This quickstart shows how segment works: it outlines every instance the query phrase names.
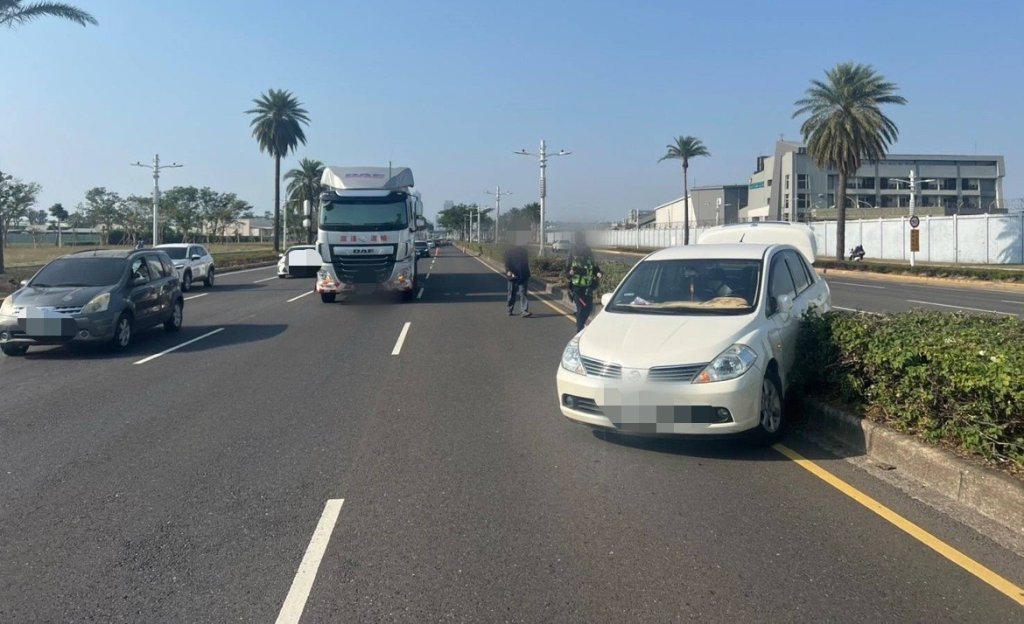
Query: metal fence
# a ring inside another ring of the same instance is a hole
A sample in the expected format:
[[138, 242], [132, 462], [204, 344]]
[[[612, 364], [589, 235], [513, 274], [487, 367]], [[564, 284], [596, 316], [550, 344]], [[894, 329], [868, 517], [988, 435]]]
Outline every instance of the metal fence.
[[[920, 248], [916, 260], [923, 262], [978, 264], [1024, 264], [1024, 213], [921, 217], [920, 222]], [[910, 260], [910, 219], [902, 217], [893, 219], [847, 220], [844, 253], [858, 244], [863, 245], [868, 258], [890, 260]], [[683, 228], [670, 229], [594, 230], [585, 232], [587, 243], [595, 247], [608, 247], [649, 249], [683, 245]], [[834, 257], [836, 249], [836, 221], [817, 221], [809, 224], [815, 236], [819, 257]], [[548, 241], [574, 240], [575, 232], [547, 232]], [[695, 243], [706, 227], [690, 229], [690, 242]]]

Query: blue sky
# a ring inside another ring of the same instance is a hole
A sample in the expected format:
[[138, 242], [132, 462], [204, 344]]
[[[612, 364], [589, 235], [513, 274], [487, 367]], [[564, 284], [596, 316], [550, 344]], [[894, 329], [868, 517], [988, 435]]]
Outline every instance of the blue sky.
[[573, 155], [551, 161], [547, 187], [550, 219], [619, 218], [632, 208], [650, 208], [682, 194], [679, 166], [656, 162], [673, 136], [689, 133], [703, 139], [713, 155], [691, 165], [691, 184], [746, 182], [759, 153], [768, 153], [780, 134], [797, 139], [799, 123], [790, 114], [809, 81], [840, 60], [867, 62], [898, 84], [909, 105], [888, 110], [902, 131], [893, 152], [1003, 154], [1007, 160], [1006, 197], [1024, 197], [1024, 122], [1021, 116], [1024, 3], [1011, 0], [996, 2], [736, 2], [551, 0], [412, 2], [181, 0], [174, 3], [73, 0], [101, 22], [90, 29], [52, 20], [0, 32], [0, 54], [6, 61], [0, 77], [0, 170], [44, 185], [39, 207], [78, 204], [92, 185], [128, 194], [151, 192], [149, 172], [127, 165], [157, 153], [186, 167], [165, 172], [161, 185], [197, 185], [238, 193], [262, 212], [273, 205], [273, 162], [256, 148], [244, 113], [253, 98], [270, 87], [291, 89], [310, 112], [309, 142], [284, 167], [305, 156], [338, 165], [405, 165], [413, 168], [429, 217], [447, 200], [488, 203], [484, 190], [499, 184], [515, 194], [503, 200], [503, 209], [537, 199], [537, 161], [511, 153], [523, 147], [535, 152], [542, 136], [552, 149], [572, 149]]

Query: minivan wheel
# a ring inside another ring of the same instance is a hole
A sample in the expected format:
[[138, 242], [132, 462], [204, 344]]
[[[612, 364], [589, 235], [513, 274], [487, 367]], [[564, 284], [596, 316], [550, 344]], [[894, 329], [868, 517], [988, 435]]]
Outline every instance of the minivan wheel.
[[132, 339], [133, 325], [132, 319], [130, 315], [126, 313], [122, 313], [115, 325], [114, 334], [111, 340], [111, 347], [116, 351], [123, 351], [127, 349], [130, 344]]
[[181, 288], [182, 292], [188, 292], [191, 290], [193, 281], [192, 275], [190, 271], [186, 271], [182, 279]]
[[5, 344], [0, 345], [0, 349], [6, 356], [16, 357], [25, 355], [29, 349], [28, 345], [18, 344]]
[[759, 408], [759, 416], [758, 425], [754, 430], [756, 439], [759, 443], [768, 444], [776, 442], [781, 436], [786, 424], [784, 404], [781, 391], [781, 385], [774, 372], [770, 372], [763, 378]]
[[213, 286], [215, 281], [215, 269], [211, 266], [208, 271], [206, 276], [204, 280], [204, 285], [209, 288]]
[[165, 330], [169, 332], [176, 332], [180, 330], [183, 322], [183, 304], [181, 300], [177, 300], [174, 304], [170, 318], [164, 323]]

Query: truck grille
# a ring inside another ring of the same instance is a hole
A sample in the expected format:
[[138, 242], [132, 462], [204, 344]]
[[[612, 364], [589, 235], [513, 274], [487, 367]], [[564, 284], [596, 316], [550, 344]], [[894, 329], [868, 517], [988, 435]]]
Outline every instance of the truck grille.
[[395, 254], [383, 255], [349, 256], [336, 256], [333, 260], [333, 264], [338, 277], [342, 282], [351, 283], [381, 283], [386, 281], [392, 273], [395, 263]]

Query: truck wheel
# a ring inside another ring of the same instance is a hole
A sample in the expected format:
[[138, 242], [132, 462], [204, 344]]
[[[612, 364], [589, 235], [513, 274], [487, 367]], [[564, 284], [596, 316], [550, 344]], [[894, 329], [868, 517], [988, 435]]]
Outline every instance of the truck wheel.
[[321, 299], [323, 303], [334, 303], [336, 299], [336, 293], [321, 293]]
[[25, 355], [28, 350], [28, 345], [10, 344], [0, 344], [0, 349], [6, 356], [16, 357]]

